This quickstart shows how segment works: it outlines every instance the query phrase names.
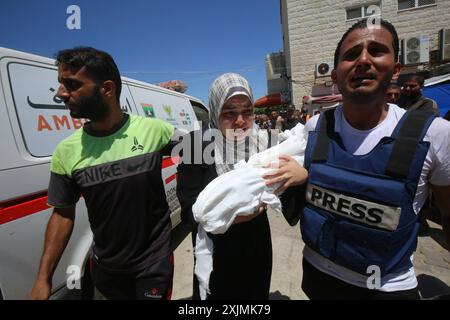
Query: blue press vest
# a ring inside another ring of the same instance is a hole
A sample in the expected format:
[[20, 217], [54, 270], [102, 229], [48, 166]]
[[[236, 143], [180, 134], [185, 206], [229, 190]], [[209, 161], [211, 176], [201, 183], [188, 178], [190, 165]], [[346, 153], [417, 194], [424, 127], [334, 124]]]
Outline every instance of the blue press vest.
[[301, 215], [300, 224], [303, 240], [311, 248], [323, 256], [337, 264], [367, 276], [368, 267], [374, 265], [380, 267], [381, 275], [408, 270], [412, 265], [410, 257], [416, 247], [419, 224], [418, 215], [414, 213], [412, 206], [423, 165], [430, 143], [422, 140], [435, 115], [418, 111], [406, 112], [397, 125], [391, 137], [384, 137], [369, 154], [356, 156], [346, 152], [338, 133], [334, 132], [334, 110], [329, 110], [320, 117], [315, 131], [310, 131], [305, 156], [305, 165], [309, 173], [305, 207]]

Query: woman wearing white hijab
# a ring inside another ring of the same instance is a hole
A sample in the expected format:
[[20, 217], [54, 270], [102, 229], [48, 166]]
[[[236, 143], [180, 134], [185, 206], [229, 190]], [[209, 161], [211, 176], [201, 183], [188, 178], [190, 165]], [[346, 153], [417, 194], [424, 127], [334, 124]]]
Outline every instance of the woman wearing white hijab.
[[[237, 74], [227, 73], [216, 79], [211, 86], [208, 103], [210, 120], [209, 129], [216, 129], [220, 133], [218, 138], [211, 142], [203, 142], [202, 153], [207, 147], [214, 150], [213, 163], [190, 164], [182, 163], [178, 166], [178, 176], [177, 193], [182, 209], [182, 221], [191, 226], [194, 248], [197, 226], [192, 216], [192, 207], [201, 191], [216, 177], [233, 169], [233, 165], [243, 159], [247, 160], [252, 154], [265, 150], [269, 145], [269, 138], [266, 130], [260, 130], [254, 125], [253, 108], [253, 97], [251, 89], [246, 79]], [[269, 222], [265, 208], [261, 207], [251, 216], [238, 216], [231, 227], [224, 234], [208, 235], [212, 240], [214, 245], [213, 256], [213, 269], [209, 278], [209, 293], [205, 299], [268, 299], [272, 268], [272, 247]], [[285, 181], [283, 189], [298, 182], [295, 177], [296, 170], [305, 170], [293, 163], [285, 167], [282, 179], [278, 171], [277, 176], [269, 177], [271, 182]], [[194, 277], [194, 299], [198, 298], [198, 283]], [[301, 182], [305, 181], [303, 173]], [[194, 139], [195, 133], [191, 133]]]

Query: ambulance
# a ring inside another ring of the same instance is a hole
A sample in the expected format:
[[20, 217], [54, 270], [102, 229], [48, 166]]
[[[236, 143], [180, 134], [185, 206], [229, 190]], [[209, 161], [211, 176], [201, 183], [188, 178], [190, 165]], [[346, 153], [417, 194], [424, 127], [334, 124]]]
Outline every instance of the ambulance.
[[[0, 47], [0, 258], [0, 299], [27, 299], [30, 293], [36, 277], [43, 248], [46, 225], [53, 210], [47, 206], [47, 191], [50, 174], [51, 155], [58, 143], [83, 125], [83, 120], [71, 118], [67, 107], [56, 95], [59, 85], [57, 79], [57, 69], [52, 59]], [[201, 128], [199, 121], [208, 119], [207, 110], [202, 102], [196, 98], [154, 85], [123, 77], [123, 84], [120, 102], [123, 112], [162, 119], [185, 132]], [[92, 290], [86, 265], [91, 251], [92, 236], [87, 217], [87, 209], [82, 198], [77, 204], [74, 230], [53, 278], [53, 287], [52, 298], [90, 297]], [[169, 157], [163, 160], [162, 172], [167, 198], [170, 207], [173, 228], [180, 222], [180, 207], [176, 195], [176, 174], [177, 160]]]

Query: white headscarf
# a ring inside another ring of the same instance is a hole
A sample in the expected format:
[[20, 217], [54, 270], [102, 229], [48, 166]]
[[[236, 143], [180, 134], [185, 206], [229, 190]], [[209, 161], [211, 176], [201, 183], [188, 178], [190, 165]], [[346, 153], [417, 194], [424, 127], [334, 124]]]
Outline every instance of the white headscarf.
[[[218, 176], [233, 169], [235, 163], [245, 159], [246, 161], [252, 155], [268, 148], [268, 132], [265, 130], [261, 130], [252, 122], [253, 126], [248, 136], [244, 139], [235, 142], [227, 141], [222, 135], [222, 139], [215, 139], [214, 153], [216, 169]], [[210, 128], [220, 130], [219, 118], [223, 107], [227, 100], [236, 95], [244, 95], [248, 97], [253, 105], [254, 102], [251, 88], [247, 80], [240, 75], [235, 73], [226, 73], [215, 79], [210, 88], [208, 102], [209, 108]]]

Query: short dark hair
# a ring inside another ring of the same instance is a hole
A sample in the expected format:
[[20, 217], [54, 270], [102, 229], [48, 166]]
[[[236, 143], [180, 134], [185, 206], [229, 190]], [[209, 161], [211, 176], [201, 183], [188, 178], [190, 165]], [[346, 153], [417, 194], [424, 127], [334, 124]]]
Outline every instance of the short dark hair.
[[116, 86], [116, 95], [117, 101], [120, 101], [120, 97], [122, 85], [120, 74], [117, 66], [112, 57], [107, 53], [91, 47], [74, 47], [76, 48], [61, 50], [56, 55], [56, 65], [65, 64], [71, 67], [80, 69], [84, 66], [88, 73], [96, 82], [101, 83], [105, 81], [110, 80], [114, 82]]
[[400, 91], [401, 87], [396, 83], [390, 83], [387, 87], [387, 89], [399, 89]]
[[[334, 58], [334, 68], [338, 68], [337, 67], [339, 60], [340, 50], [343, 42], [349, 34], [353, 31], [357, 29], [364, 29], [368, 28], [368, 24], [371, 23], [367, 21], [370, 17], [361, 20], [352, 25], [344, 34], [338, 44], [335, 51]], [[392, 34], [393, 41], [392, 45], [394, 50], [395, 62], [397, 62], [399, 58], [399, 40], [397, 32], [394, 26], [389, 22], [379, 18], [381, 26], [388, 30]]]
[[413, 81], [417, 82], [422, 88], [424, 86], [424, 82], [425, 80], [423, 76], [419, 74], [414, 74], [409, 76], [408, 76], [405, 81]]

